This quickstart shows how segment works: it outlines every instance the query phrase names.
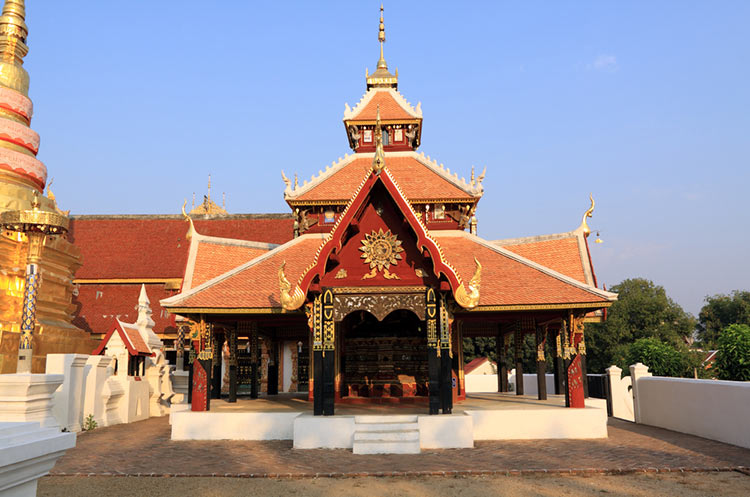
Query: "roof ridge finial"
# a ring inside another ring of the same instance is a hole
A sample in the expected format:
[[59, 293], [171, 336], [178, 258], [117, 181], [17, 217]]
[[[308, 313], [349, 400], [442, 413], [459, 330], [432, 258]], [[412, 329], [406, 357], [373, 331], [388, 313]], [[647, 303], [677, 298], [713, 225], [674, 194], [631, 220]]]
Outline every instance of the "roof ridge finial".
[[22, 66], [24, 58], [28, 52], [26, 41], [28, 34], [28, 28], [25, 22], [25, 0], [5, 0], [0, 17], [0, 86], [18, 91], [28, 97], [29, 75]]
[[384, 8], [381, 2], [380, 13], [379, 28], [378, 39], [380, 43], [380, 57], [377, 66], [378, 69], [387, 69], [387, 65], [384, 56], [384, 43], [386, 39], [385, 36], [384, 18], [383, 16]]
[[385, 157], [383, 149], [382, 132], [381, 122], [380, 118], [379, 105], [377, 107], [375, 134], [375, 139], [376, 149], [372, 164], [372, 168], [375, 173], [379, 174], [385, 166]]
[[210, 201], [211, 199], [211, 175], [209, 172], [208, 176], [207, 195], [208, 200]]
[[579, 229], [582, 229], [584, 236], [587, 237], [590, 235], [591, 231], [587, 223], [586, 218], [591, 218], [595, 207], [595, 203], [592, 194], [590, 194], [590, 198], [591, 204], [590, 208], [584, 213], [581, 224]]

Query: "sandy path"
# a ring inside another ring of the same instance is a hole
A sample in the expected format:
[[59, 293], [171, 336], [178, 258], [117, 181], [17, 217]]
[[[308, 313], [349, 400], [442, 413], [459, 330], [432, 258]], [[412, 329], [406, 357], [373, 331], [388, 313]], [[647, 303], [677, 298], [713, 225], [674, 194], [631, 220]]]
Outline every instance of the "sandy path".
[[289, 480], [228, 478], [74, 477], [45, 477], [40, 481], [38, 497], [98, 497], [105, 495], [124, 497], [173, 496], [178, 497], [291, 496], [330, 497], [336, 496], [357, 497], [386, 496], [450, 496], [473, 497], [502, 496], [576, 496], [641, 497], [664, 496], [695, 497], [713, 496], [746, 497], [750, 495], [750, 476], [736, 472], [714, 472], [710, 473], [662, 474], [635, 474], [616, 476], [607, 476], [459, 477], [374, 478], [370, 477], [335, 479], [328, 478]]

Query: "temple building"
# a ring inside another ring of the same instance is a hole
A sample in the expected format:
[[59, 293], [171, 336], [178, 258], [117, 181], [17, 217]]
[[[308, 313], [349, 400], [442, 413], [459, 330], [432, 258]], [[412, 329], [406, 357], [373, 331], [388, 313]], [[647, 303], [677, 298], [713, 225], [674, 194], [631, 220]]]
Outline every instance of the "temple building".
[[[29, 75], [22, 65], [28, 50], [26, 39], [29, 31], [25, 21], [25, 5], [23, 0], [5, 0], [0, 17], [0, 219], [2, 226], [0, 240], [0, 373], [14, 373], [20, 359], [32, 363], [23, 369], [38, 373], [44, 372], [46, 354], [51, 353], [90, 353], [97, 344], [89, 334], [72, 324], [75, 308], [72, 303], [73, 275], [80, 266], [80, 250], [63, 235], [68, 222], [67, 213], [60, 210], [48, 183], [46, 166], [36, 158], [40, 143], [40, 136], [30, 128], [33, 106], [29, 96]], [[23, 307], [25, 292], [34, 295], [33, 304], [28, 309]], [[43, 195], [46, 185], [47, 195]]]
[[[293, 223], [289, 240], [271, 240], [247, 231], [220, 235], [187, 214], [189, 243], [179, 293], [162, 299], [161, 306], [174, 315], [178, 344], [192, 343], [192, 410], [207, 410], [221, 394], [222, 362], [227, 370], [229, 402], [236, 401], [240, 385], [248, 384], [251, 397], [258, 396], [261, 377], [269, 394], [277, 393], [285, 373], [297, 390], [308, 392], [314, 414], [332, 415], [340, 403], [391, 402], [423, 403], [430, 414], [447, 413], [465, 397], [463, 337], [496, 337], [500, 367], [498, 391], [507, 391], [505, 368], [510, 363], [522, 375], [521, 344], [526, 334], [536, 337], [540, 399], [544, 395], [545, 351], [551, 351], [557, 379], [555, 393], [566, 393], [567, 406], [582, 407], [586, 391], [584, 321], [600, 319], [617, 295], [598, 288], [587, 243], [593, 200], [578, 229], [558, 234], [492, 241], [478, 237], [476, 207], [483, 194], [484, 171], [478, 176], [472, 171], [468, 182], [419, 151], [423, 119], [421, 105], [412, 106], [398, 90], [398, 74], [390, 73], [382, 51], [385, 35], [381, 8], [379, 35], [380, 55], [375, 72], [366, 74], [366, 93], [355, 107], [346, 106], [343, 123], [351, 152], [302, 185], [281, 173], [285, 184], [284, 197], [291, 210]], [[522, 381], [516, 393], [523, 394]]]

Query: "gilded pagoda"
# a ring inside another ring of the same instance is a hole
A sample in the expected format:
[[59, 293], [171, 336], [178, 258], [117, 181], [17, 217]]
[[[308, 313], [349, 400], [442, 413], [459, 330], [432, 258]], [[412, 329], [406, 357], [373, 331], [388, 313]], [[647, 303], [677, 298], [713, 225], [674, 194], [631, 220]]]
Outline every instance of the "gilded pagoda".
[[[90, 353], [95, 344], [89, 335], [72, 324], [75, 308], [72, 302], [73, 276], [80, 263], [80, 251], [64, 237], [59, 236], [42, 238], [40, 246], [35, 248], [30, 239], [34, 234], [28, 235], [18, 230], [4, 229], [0, 237], [0, 293], [0, 373], [15, 373], [20, 340], [25, 339], [33, 343], [34, 353], [30, 370], [36, 373], [44, 372], [46, 353]], [[14, 213], [33, 213], [37, 219], [54, 218], [67, 223], [67, 214], [58, 209], [53, 193], [49, 189], [46, 166], [36, 158], [40, 142], [40, 136], [29, 127], [34, 108], [29, 97], [29, 75], [23, 66], [23, 60], [28, 52], [26, 41], [28, 30], [25, 20], [25, 4], [23, 0], [6, 0], [0, 15], [0, 217], [14, 218]], [[33, 260], [39, 271], [33, 280], [34, 288], [40, 283], [34, 309], [36, 313], [35, 325], [22, 336], [22, 306], [28, 279], [23, 270], [27, 260]], [[47, 196], [42, 195], [47, 185]]]
[[[161, 306], [184, 319], [180, 339], [193, 343], [192, 410], [210, 409], [210, 399], [221, 397], [221, 357], [226, 355], [230, 402], [237, 400], [238, 384], [248, 377], [251, 398], [258, 396], [258, 378], [266, 378], [268, 394], [277, 393], [286, 344], [291, 344], [294, 365], [293, 382], [298, 391], [307, 391], [315, 414], [333, 415], [337, 403], [378, 402], [423, 402], [430, 413], [451, 413], [453, 403], [465, 398], [462, 337], [495, 336], [501, 363], [510, 354], [518, 373], [522, 373], [520, 345], [527, 334], [536, 338], [540, 379], [546, 370], [545, 349], [552, 352], [557, 380], [556, 394], [565, 391], [568, 405], [582, 408], [585, 385], [585, 344], [582, 325], [586, 319], [600, 319], [602, 310], [611, 305], [617, 295], [598, 288], [589, 256], [587, 219], [594, 203], [577, 229], [553, 235], [493, 241], [477, 237], [476, 207], [483, 194], [484, 171], [465, 180], [419, 151], [423, 116], [420, 104], [412, 106], [398, 90], [398, 75], [390, 72], [383, 53], [385, 34], [381, 9], [379, 35], [380, 55], [375, 72], [366, 74], [366, 93], [354, 107], [346, 106], [343, 122], [348, 145], [353, 151], [301, 185], [281, 172], [285, 184], [284, 197], [294, 216], [293, 238], [280, 246], [226, 238], [220, 250], [216, 239], [197, 234], [190, 218], [191, 243], [181, 293], [161, 301]], [[265, 363], [259, 355], [259, 339], [268, 343]], [[508, 391], [500, 373], [498, 389]]]

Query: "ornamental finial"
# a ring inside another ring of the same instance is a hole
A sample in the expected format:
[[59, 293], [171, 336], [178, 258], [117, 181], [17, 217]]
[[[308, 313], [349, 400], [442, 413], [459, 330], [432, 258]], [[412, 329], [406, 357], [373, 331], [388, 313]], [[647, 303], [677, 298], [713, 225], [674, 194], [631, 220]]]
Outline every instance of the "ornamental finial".
[[378, 38], [380, 45], [380, 58], [377, 65], [377, 69], [387, 69], [387, 65], [384, 56], [384, 43], [386, 39], [385, 36], [385, 31], [383, 14], [384, 10], [382, 3], [380, 9], [380, 14], [379, 29]]
[[581, 224], [579, 228], [583, 231], [584, 236], [587, 237], [590, 235], [591, 231], [587, 223], [586, 219], [591, 217], [595, 207], [595, 202], [593, 198], [592, 194], [590, 194], [590, 199], [591, 205], [589, 209], [583, 215]]
[[383, 149], [382, 130], [380, 118], [379, 105], [377, 107], [375, 134], [376, 151], [373, 159], [372, 168], [375, 173], [378, 175], [385, 165], [385, 157]]
[[25, 2], [21, 0], [5, 0], [0, 17], [0, 86], [12, 89], [28, 96], [29, 78], [28, 74], [22, 66], [24, 58], [28, 52], [26, 41], [28, 34], [28, 28], [25, 22]]

